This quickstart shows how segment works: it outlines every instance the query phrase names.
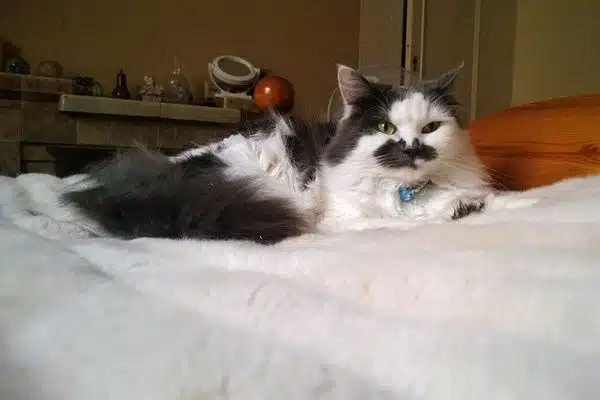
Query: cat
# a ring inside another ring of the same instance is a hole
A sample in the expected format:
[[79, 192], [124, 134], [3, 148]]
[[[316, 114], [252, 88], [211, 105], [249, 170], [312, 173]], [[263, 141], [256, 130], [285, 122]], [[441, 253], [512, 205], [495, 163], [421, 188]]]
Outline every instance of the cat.
[[107, 234], [128, 239], [139, 237], [187, 238], [230, 240], [246, 240], [271, 245], [287, 238], [309, 233], [411, 226], [419, 221], [452, 221], [483, 210], [491, 191], [485, 170], [460, 122], [459, 104], [453, 94], [453, 84], [461, 67], [445, 73], [436, 79], [400, 86], [376, 84], [348, 66], [337, 65], [338, 86], [343, 103], [343, 114], [337, 122], [310, 121], [274, 113], [262, 121], [256, 121], [233, 131], [229, 137], [170, 157], [147, 149], [132, 150], [89, 168], [86, 173], [85, 187], [72, 187], [62, 196], [63, 200], [99, 224]]

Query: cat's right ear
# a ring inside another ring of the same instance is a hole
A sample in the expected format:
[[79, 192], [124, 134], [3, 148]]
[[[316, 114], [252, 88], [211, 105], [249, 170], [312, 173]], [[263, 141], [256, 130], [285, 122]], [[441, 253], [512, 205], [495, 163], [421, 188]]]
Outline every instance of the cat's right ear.
[[337, 64], [337, 71], [338, 87], [345, 105], [353, 105], [357, 104], [359, 100], [369, 96], [372, 92], [372, 87], [370, 82], [357, 71], [345, 65]]

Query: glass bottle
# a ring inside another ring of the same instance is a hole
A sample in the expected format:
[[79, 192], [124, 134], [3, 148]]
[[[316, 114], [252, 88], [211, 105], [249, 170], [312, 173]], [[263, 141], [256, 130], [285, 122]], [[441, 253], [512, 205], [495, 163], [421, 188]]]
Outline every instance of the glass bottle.
[[122, 68], [117, 75], [117, 79], [116, 86], [112, 93], [113, 97], [121, 99], [130, 99], [131, 97], [130, 92], [127, 86], [127, 77]]
[[181, 70], [181, 69], [176, 56], [174, 59], [174, 68], [170, 75], [168, 76], [166, 84], [164, 85], [163, 98], [165, 102], [173, 103], [186, 104], [191, 103], [191, 93], [188, 80]]

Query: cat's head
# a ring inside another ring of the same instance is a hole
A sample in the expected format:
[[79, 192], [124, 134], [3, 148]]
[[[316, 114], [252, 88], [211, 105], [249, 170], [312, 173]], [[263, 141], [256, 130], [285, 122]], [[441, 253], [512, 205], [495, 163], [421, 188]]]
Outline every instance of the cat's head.
[[339, 122], [337, 132], [327, 151], [325, 160], [330, 165], [334, 166], [343, 164], [356, 167], [364, 174], [397, 179], [409, 184], [424, 179], [442, 165], [444, 159], [447, 161], [457, 156], [457, 151], [464, 145], [466, 133], [462, 131], [458, 118], [459, 105], [452, 93], [453, 83], [462, 66], [448, 72], [433, 80], [416, 82], [405, 86], [392, 86], [377, 84], [369, 81], [357, 71], [347, 66], [338, 65], [338, 83], [344, 106], [344, 114]]

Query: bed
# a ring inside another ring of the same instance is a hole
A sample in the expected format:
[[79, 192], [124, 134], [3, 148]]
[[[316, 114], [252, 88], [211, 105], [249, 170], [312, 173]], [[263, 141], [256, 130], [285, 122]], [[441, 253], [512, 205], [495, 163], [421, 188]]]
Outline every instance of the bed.
[[0, 336], [0, 400], [215, 399], [487, 399], [600, 399], [600, 96], [590, 95], [545, 101], [514, 108], [476, 121], [471, 126], [473, 140], [501, 190], [504, 206], [452, 223], [418, 227], [407, 231], [380, 230], [299, 237], [268, 248], [249, 243], [177, 241], [146, 239], [127, 241], [89, 237], [89, 228], [78, 223], [54, 201], [67, 182], [48, 175], [29, 174], [0, 181]]

